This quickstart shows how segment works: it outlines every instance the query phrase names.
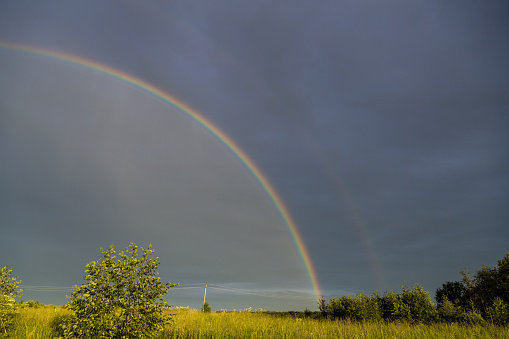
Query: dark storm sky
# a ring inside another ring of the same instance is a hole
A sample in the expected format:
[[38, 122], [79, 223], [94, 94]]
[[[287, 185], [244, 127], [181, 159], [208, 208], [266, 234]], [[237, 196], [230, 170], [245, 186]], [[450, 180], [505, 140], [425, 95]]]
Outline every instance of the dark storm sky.
[[[229, 135], [256, 163], [276, 189], [292, 215], [308, 249], [325, 296], [398, 289], [417, 282], [432, 293], [446, 280], [458, 280], [460, 268], [478, 269], [483, 263], [491, 267], [508, 252], [509, 234], [509, 113], [509, 7], [505, 1], [193, 1], [179, 2], [155, 1], [0, 1], [0, 41], [18, 43], [74, 55], [99, 62], [146, 81], [193, 107]], [[133, 240], [145, 247], [151, 241], [161, 260], [161, 276], [183, 285], [206, 282], [293, 295], [296, 299], [236, 299], [229, 295], [210, 303], [213, 308], [261, 307], [271, 309], [314, 308], [308, 278], [287, 230], [274, 207], [237, 159], [204, 130], [168, 106], [107, 76], [39, 56], [0, 49], [0, 265], [10, 265], [26, 286], [69, 286], [80, 283], [86, 263], [101, 256], [98, 249], [114, 242], [120, 250]], [[65, 303], [64, 294], [27, 290], [23, 298], [56, 303]], [[200, 299], [189, 301], [174, 291], [175, 304], [199, 306]]]

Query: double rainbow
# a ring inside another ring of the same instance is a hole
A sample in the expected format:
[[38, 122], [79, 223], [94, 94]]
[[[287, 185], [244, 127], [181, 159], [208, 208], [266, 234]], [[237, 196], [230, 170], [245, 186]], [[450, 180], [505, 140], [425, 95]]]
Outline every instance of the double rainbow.
[[260, 185], [274, 205], [291, 235], [293, 243], [298, 252], [309, 277], [310, 282], [317, 299], [321, 296], [321, 293], [316, 273], [311, 261], [308, 251], [294, 221], [279, 195], [266, 177], [253, 161], [233, 140], [210, 121], [202, 115], [184, 103], [154, 86], [140, 79], [100, 63], [69, 54], [27, 45], [5, 42], [0, 42], [0, 50], [20, 52], [41, 56], [81, 66], [113, 77], [142, 90], [178, 109], [201, 126], [215, 137], [240, 160], [240, 161]]

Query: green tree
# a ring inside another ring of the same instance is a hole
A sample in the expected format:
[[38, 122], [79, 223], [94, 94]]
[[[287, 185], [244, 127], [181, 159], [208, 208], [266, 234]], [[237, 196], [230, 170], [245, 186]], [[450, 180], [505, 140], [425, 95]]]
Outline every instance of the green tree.
[[322, 295], [320, 299], [318, 301], [318, 306], [319, 310], [321, 313], [322, 317], [323, 317], [327, 316], [328, 310], [328, 305], [326, 301], [324, 296]]
[[10, 269], [6, 266], [0, 268], [0, 335], [7, 335], [7, 329], [11, 326], [14, 319], [15, 311], [13, 307], [14, 297], [22, 295], [23, 290], [18, 288], [18, 285], [22, 282], [16, 277], [11, 277], [12, 269]]
[[[438, 304], [439, 313], [442, 319], [449, 319], [457, 316], [460, 322], [471, 323], [481, 323], [482, 321], [489, 320], [499, 324], [506, 323], [507, 311], [506, 305], [509, 305], [509, 253], [507, 253], [504, 258], [497, 262], [497, 266], [492, 268], [484, 265], [474, 273], [470, 272], [466, 268], [461, 270], [462, 281], [448, 282], [442, 285], [442, 288], [437, 289], [435, 296]], [[455, 306], [451, 308], [451, 303]]]
[[117, 259], [114, 244], [107, 250], [100, 249], [104, 257], [97, 261], [93, 261], [86, 265], [86, 283], [80, 286], [74, 286], [70, 298], [69, 307], [75, 314], [63, 324], [64, 335], [69, 338], [145, 338], [158, 336], [169, 319], [163, 310], [168, 304], [161, 298], [167, 293], [169, 288], [179, 284], [161, 283], [157, 270], [159, 265], [158, 258], [153, 258], [154, 251], [151, 245], [146, 249], [141, 248], [141, 257], [136, 245], [132, 242], [124, 252], [120, 251]]
[[449, 281], [441, 285], [443, 286], [437, 289], [435, 295], [436, 302], [440, 305], [446, 299], [450, 302], [454, 303], [457, 306], [466, 306], [467, 302], [466, 297], [467, 289], [463, 283], [459, 281], [451, 282]]
[[438, 314], [436, 309], [427, 292], [417, 284], [413, 288], [408, 288], [404, 284], [402, 293], [386, 292], [382, 295], [376, 292], [371, 296], [360, 294], [353, 297], [349, 295], [336, 298], [330, 299], [328, 305], [323, 302], [321, 308], [324, 309], [331, 318], [344, 318], [361, 321], [378, 321], [382, 320], [393, 321], [432, 322], [438, 320]]
[[205, 302], [202, 307], [201, 311], [205, 313], [209, 313], [211, 312], [211, 308], [208, 302]]
[[434, 304], [429, 297], [429, 293], [417, 284], [410, 289], [404, 284], [402, 288], [402, 292], [400, 298], [404, 305], [406, 305], [409, 312], [410, 318], [412, 321], [423, 322], [432, 322], [437, 320], [438, 314]]
[[509, 303], [509, 253], [507, 253], [503, 259], [498, 261], [496, 267], [491, 268], [484, 265], [482, 266], [481, 270], [477, 270], [473, 280], [474, 280], [474, 285], [472, 289], [472, 299], [480, 310], [485, 314], [497, 298], [505, 303]]
[[463, 311], [458, 305], [449, 300], [447, 295], [444, 295], [440, 300], [438, 304], [438, 308], [437, 308], [440, 320], [450, 323], [455, 322], [460, 322], [460, 317]]
[[479, 313], [486, 319], [490, 318], [494, 303], [499, 298], [503, 304], [509, 304], [509, 253], [507, 253], [504, 258], [497, 261], [497, 266], [492, 268], [482, 265], [481, 269], [476, 271], [474, 275], [465, 269], [461, 271], [463, 277], [462, 282], [466, 289], [465, 295], [466, 303], [465, 309]]

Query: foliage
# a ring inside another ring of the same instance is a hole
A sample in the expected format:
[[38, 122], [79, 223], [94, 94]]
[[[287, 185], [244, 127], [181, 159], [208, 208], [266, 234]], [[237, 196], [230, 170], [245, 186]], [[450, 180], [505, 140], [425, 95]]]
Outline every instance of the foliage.
[[434, 323], [430, 324], [401, 322], [392, 322], [352, 321], [340, 319], [316, 319], [271, 313], [226, 312], [207, 314], [191, 310], [180, 310], [174, 312], [173, 319], [174, 324], [166, 334], [166, 338], [484, 338], [503, 338], [509, 336], [509, 328], [499, 327], [487, 325], [483, 326], [476, 325], [466, 326], [458, 324]]
[[[445, 323], [426, 324], [401, 322], [355, 322], [344, 320], [329, 320], [298, 317], [288, 314], [257, 312], [219, 312], [208, 314], [204, 314], [195, 310], [176, 310], [164, 309], [165, 313], [172, 316], [172, 325], [166, 324], [164, 332], [157, 338], [309, 338], [448, 338], [509, 338], [509, 327], [494, 326], [487, 324], [482, 326]], [[73, 313], [69, 310], [61, 307], [43, 306], [39, 308], [32, 308], [24, 307], [19, 309], [19, 314], [8, 334], [10, 338], [58, 338], [64, 335], [55, 327]]]
[[463, 311], [460, 306], [453, 302], [449, 300], [447, 296], [443, 296], [443, 297], [438, 305], [438, 312], [440, 320], [451, 323], [456, 322], [460, 322], [460, 316]]
[[480, 323], [486, 320], [502, 325], [507, 325], [505, 305], [509, 305], [509, 253], [507, 253], [503, 259], [498, 261], [496, 267], [491, 268], [484, 265], [478, 270], [474, 274], [466, 269], [461, 270], [462, 281], [448, 282], [442, 285], [442, 288], [437, 289], [436, 296], [440, 318], [443, 320], [454, 318], [455, 321], [467, 323]]
[[74, 286], [68, 306], [74, 313], [62, 326], [65, 337], [74, 338], [141, 338], [157, 336], [163, 329], [165, 324], [169, 319], [164, 313], [166, 303], [162, 298], [174, 284], [169, 283], [163, 284], [158, 276], [157, 269], [159, 265], [158, 258], [152, 258], [153, 252], [151, 244], [146, 250], [141, 248], [142, 255], [140, 256], [136, 245], [132, 242], [124, 252], [119, 252], [117, 260], [114, 244], [107, 250], [100, 249], [104, 257], [97, 261], [93, 261], [86, 265], [88, 274], [85, 278], [86, 283], [80, 286]]
[[433, 322], [438, 318], [438, 314], [433, 303], [430, 299], [428, 293], [423, 288], [416, 284], [412, 289], [408, 289], [404, 284], [402, 293], [396, 294], [394, 291], [386, 292], [382, 295], [375, 293], [371, 296], [360, 294], [353, 297], [349, 296], [343, 296], [337, 299], [336, 298], [330, 299], [329, 303], [321, 307], [323, 308], [331, 318], [348, 319], [360, 321], [363, 320], [376, 321], [385, 320], [392, 321], [401, 320], [415, 322]]
[[318, 301], [318, 306], [319, 310], [324, 317], [327, 315], [328, 311], [328, 306], [324, 296], [322, 295], [320, 299]]
[[18, 286], [21, 282], [21, 280], [18, 280], [18, 277], [11, 277], [12, 269], [7, 269], [9, 267], [5, 266], [0, 269], [0, 298], [5, 299], [13, 298], [17, 296], [21, 296], [23, 291], [22, 289], [18, 289]]
[[63, 332], [59, 325], [66, 319], [71, 316], [71, 311], [63, 307], [58, 307], [50, 305], [41, 305], [38, 307], [29, 307], [25, 304], [16, 304], [14, 307], [16, 308], [18, 313], [8, 333], [9, 338], [63, 338]]
[[20, 301], [20, 305], [22, 305], [26, 307], [30, 307], [35, 308], [43, 307], [43, 305], [38, 301], [29, 300], [26, 302]]
[[502, 326], [508, 325], [509, 323], [509, 304], [505, 302], [500, 298], [497, 297], [494, 301], [491, 308], [490, 309], [489, 313], [492, 320], [494, 324]]
[[483, 265], [481, 270], [476, 271], [473, 281], [470, 298], [475, 304], [476, 308], [480, 310], [483, 315], [487, 315], [494, 302], [497, 298], [506, 303], [509, 303], [509, 252], [503, 259], [498, 261], [497, 267], [490, 268]]
[[444, 283], [441, 288], [437, 289], [435, 294], [435, 298], [438, 304], [441, 304], [443, 300], [447, 299], [448, 301], [453, 303], [456, 305], [467, 306], [466, 297], [467, 289], [463, 283], [459, 281], [452, 282], [448, 281], [448, 282]]
[[380, 307], [376, 298], [371, 298], [366, 295], [360, 294], [353, 297], [349, 296], [343, 296], [339, 299], [331, 298], [327, 307], [329, 314], [332, 318], [336, 318], [356, 320], [372, 320], [377, 321], [381, 319]]
[[408, 289], [404, 284], [402, 288], [402, 292], [400, 297], [402, 302], [408, 310], [410, 320], [420, 322], [432, 322], [438, 319], [438, 315], [437, 311], [433, 302], [429, 297], [429, 293], [416, 283], [412, 289]]
[[451, 301], [449, 301], [447, 297], [444, 297], [441, 302], [437, 307], [439, 318], [442, 322], [451, 323], [458, 323], [470, 325], [482, 325], [486, 323], [486, 322], [479, 312], [472, 306], [465, 308]]
[[392, 291], [390, 292], [385, 292], [382, 297], [377, 296], [380, 307], [382, 311], [382, 316], [384, 320], [393, 321], [405, 320], [407, 321], [411, 320], [411, 315], [410, 306], [406, 304], [403, 300], [401, 295]]
[[18, 285], [22, 282], [16, 277], [11, 277], [12, 269], [7, 269], [9, 267], [5, 266], [0, 269], [0, 336], [5, 335], [8, 329], [12, 324], [14, 320], [16, 314], [15, 310], [13, 306], [14, 302], [14, 297], [22, 295], [23, 289], [18, 289]]
[[202, 312], [209, 313], [211, 312], [211, 308], [208, 302], [205, 302], [202, 307], [201, 310]]

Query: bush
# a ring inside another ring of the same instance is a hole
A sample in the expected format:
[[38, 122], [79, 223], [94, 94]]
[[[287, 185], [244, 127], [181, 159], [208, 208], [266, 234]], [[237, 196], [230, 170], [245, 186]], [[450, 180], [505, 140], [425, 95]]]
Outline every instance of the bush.
[[201, 311], [205, 313], [209, 313], [211, 312], [211, 308], [208, 302], [205, 302], [202, 307], [201, 310]]
[[332, 298], [327, 305], [322, 301], [319, 302], [319, 307], [322, 312], [326, 312], [331, 318], [346, 318], [354, 320], [361, 320], [378, 321], [383, 320], [393, 321], [432, 322], [438, 320], [438, 314], [436, 309], [427, 292], [423, 288], [416, 284], [415, 288], [409, 289], [403, 284], [403, 291], [400, 295], [392, 291], [381, 296], [377, 292], [370, 296], [360, 294], [353, 297], [349, 296], [344, 296], [338, 299]]
[[363, 320], [377, 321], [381, 319], [381, 312], [377, 300], [366, 295], [360, 294], [353, 297], [349, 296], [344, 296], [338, 299], [331, 299], [327, 308], [329, 313], [332, 318], [343, 318], [360, 321]]
[[497, 325], [504, 326], [509, 324], [509, 305], [506, 303], [500, 298], [496, 298], [490, 310], [490, 315], [493, 323]]
[[[507, 253], [503, 259], [498, 261], [496, 267], [488, 267], [484, 265], [478, 270], [474, 274], [466, 269], [461, 270], [462, 280], [454, 282], [448, 282], [442, 285], [442, 288], [437, 289], [435, 297], [439, 305], [442, 304], [442, 299], [446, 297], [451, 302], [461, 310], [461, 316], [465, 322], [478, 322], [478, 315], [480, 314], [484, 320], [491, 320], [494, 322], [503, 322], [504, 314], [504, 309], [503, 305], [509, 303], [509, 253]], [[500, 300], [495, 307], [496, 299]]]
[[36, 301], [30, 300], [25, 303], [25, 304], [27, 307], [34, 308], [38, 308], [42, 307], [42, 306], [39, 301]]
[[357, 297], [359, 308], [359, 314], [361, 315], [361, 319], [365, 320], [374, 321], [378, 321], [382, 319], [382, 315], [381, 313], [380, 306], [376, 298], [367, 296], [369, 295], [359, 294]]
[[329, 303], [329, 311], [332, 318], [339, 318], [344, 319], [344, 318], [356, 320], [360, 320], [360, 315], [357, 303], [355, 299], [349, 295], [347, 296], [343, 296], [338, 299], [331, 299]]
[[389, 292], [385, 292], [383, 296], [376, 295], [380, 309], [381, 313], [383, 319], [391, 321], [403, 319], [406, 320], [410, 318], [410, 313], [408, 308], [403, 303], [400, 296], [393, 291]]
[[18, 289], [18, 285], [22, 282], [16, 277], [11, 277], [12, 269], [7, 269], [9, 267], [5, 266], [0, 269], [0, 336], [6, 335], [8, 330], [13, 323], [16, 312], [14, 305], [14, 297], [22, 295], [22, 290]]
[[75, 313], [61, 325], [65, 336], [69, 338], [143, 338], [157, 336], [162, 332], [165, 323], [169, 320], [162, 310], [167, 304], [161, 299], [174, 284], [169, 283], [165, 284], [161, 283], [157, 270], [159, 263], [156, 258], [151, 258], [154, 252], [150, 244], [147, 250], [141, 248], [143, 255], [139, 258], [138, 247], [132, 242], [125, 252], [118, 252], [120, 258], [116, 259], [115, 250], [112, 244], [108, 250], [101, 250], [105, 258], [86, 264], [88, 274], [85, 278], [87, 283], [79, 287], [74, 286], [68, 307]]
[[16, 314], [16, 310], [12, 304], [13, 303], [6, 302], [2, 296], [2, 300], [0, 300], [0, 337], [6, 336], [9, 329], [12, 325], [15, 319]]
[[418, 322], [425, 322], [427, 323], [435, 321], [438, 319], [438, 314], [434, 304], [429, 297], [429, 293], [420, 286], [417, 283], [412, 289], [408, 289], [404, 284], [402, 288], [401, 300], [408, 310], [409, 311], [405, 311], [409, 316], [410, 320]]
[[460, 313], [458, 318], [459, 322], [463, 324], [474, 325], [482, 325], [486, 323], [485, 319], [482, 316], [476, 309], [471, 309], [469, 310], [465, 310], [461, 313]]
[[324, 296], [322, 295], [320, 299], [318, 301], [318, 307], [320, 312], [323, 317], [327, 316], [327, 315], [329, 311], [328, 307], [329, 307], [326, 301]]
[[463, 311], [461, 308], [447, 298], [445, 295], [441, 300], [441, 301], [438, 305], [438, 312], [440, 321], [451, 323], [456, 322], [460, 322], [460, 316]]

